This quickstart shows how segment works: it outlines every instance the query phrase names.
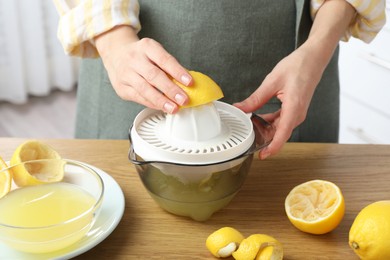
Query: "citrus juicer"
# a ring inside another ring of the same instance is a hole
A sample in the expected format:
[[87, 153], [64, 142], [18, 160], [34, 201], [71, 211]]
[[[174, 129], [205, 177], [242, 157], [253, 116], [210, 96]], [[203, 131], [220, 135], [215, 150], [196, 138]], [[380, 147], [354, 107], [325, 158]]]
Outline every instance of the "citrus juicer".
[[[158, 204], [169, 211], [179, 215], [189, 216], [197, 220], [205, 220], [215, 211], [227, 204], [241, 186], [248, 171], [254, 153], [269, 144], [274, 134], [274, 128], [260, 117], [254, 114], [247, 114], [235, 107], [226, 103], [218, 101], [214, 101], [203, 105], [181, 109], [175, 114], [166, 114], [161, 111], [146, 108], [137, 115], [129, 132], [130, 145], [129, 156], [130, 161], [134, 164], [144, 184], [156, 201], [156, 195], [164, 198], [164, 202]], [[194, 212], [190, 205], [216, 201], [229, 194], [229, 199], [200, 215], [194, 216]], [[168, 203], [165, 199], [180, 203], [187, 203], [185, 207], [167, 207]]]
[[[241, 156], [248, 152], [253, 153], [267, 145], [272, 139], [274, 130], [272, 126], [260, 117], [254, 114], [246, 114], [234, 106], [219, 101], [215, 101], [204, 105], [182, 109], [176, 114], [166, 114], [162, 112], [147, 108], [137, 115], [130, 133], [132, 147], [129, 158], [134, 164], [155, 163], [170, 163], [174, 165], [207, 165], [220, 164]], [[197, 173], [195, 177], [191, 174], [180, 172], [176, 175], [174, 170], [165, 173], [174, 175], [184, 181], [204, 179], [206, 173]], [[142, 160], [136, 159], [135, 154], [142, 158]], [[254, 143], [256, 135], [258, 140]]]

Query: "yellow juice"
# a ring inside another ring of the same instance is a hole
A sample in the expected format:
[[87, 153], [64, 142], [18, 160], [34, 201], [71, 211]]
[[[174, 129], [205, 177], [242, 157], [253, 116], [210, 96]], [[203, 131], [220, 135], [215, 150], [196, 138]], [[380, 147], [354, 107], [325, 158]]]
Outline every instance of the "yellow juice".
[[[242, 163], [235, 166], [212, 174], [206, 178], [199, 181], [184, 183], [178, 178], [164, 173], [158, 168], [151, 166], [145, 167], [141, 175], [142, 180], [149, 193], [159, 206], [169, 212], [177, 215], [190, 217], [197, 221], [205, 221], [211, 217], [213, 213], [225, 207], [234, 197], [245, 180], [254, 156], [248, 156]], [[182, 175], [186, 175], [185, 170]]]
[[70, 245], [82, 238], [89, 230], [93, 221], [94, 207], [96, 200], [93, 196], [76, 185], [67, 183], [53, 183], [21, 188], [12, 191], [0, 200], [0, 240], [12, 247], [18, 250], [35, 253], [41, 253], [53, 251], [61, 249]]

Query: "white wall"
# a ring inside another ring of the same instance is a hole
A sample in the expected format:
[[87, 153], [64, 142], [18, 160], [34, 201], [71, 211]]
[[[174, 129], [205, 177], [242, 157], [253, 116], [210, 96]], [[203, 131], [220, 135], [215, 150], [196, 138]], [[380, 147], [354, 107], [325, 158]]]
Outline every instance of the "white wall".
[[369, 45], [355, 39], [351, 39], [348, 43], [341, 43], [340, 58], [339, 64], [340, 68], [341, 97], [340, 132], [340, 143], [363, 143], [390, 144], [390, 20], [390, 0], [387, 3], [387, 24], [378, 35]]

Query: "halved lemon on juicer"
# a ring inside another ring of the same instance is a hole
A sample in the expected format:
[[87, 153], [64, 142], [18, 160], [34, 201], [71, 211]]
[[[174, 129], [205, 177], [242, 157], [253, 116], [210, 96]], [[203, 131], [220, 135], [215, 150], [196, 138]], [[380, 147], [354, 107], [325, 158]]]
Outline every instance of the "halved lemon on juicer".
[[46, 162], [41, 164], [37, 163], [24, 165], [21, 163], [33, 160], [54, 159], [61, 159], [61, 156], [50, 146], [42, 142], [35, 140], [30, 140], [23, 143], [17, 147], [12, 156], [10, 163], [11, 166], [21, 164], [18, 166], [13, 168], [12, 173], [15, 184], [20, 187], [40, 184], [61, 181], [64, 175], [64, 170], [61, 163], [48, 163]]
[[186, 86], [177, 81], [173, 78], [173, 82], [179, 86], [185, 91], [189, 98], [189, 103], [183, 106], [181, 108], [200, 106], [198, 105], [203, 105], [222, 98], [224, 96], [222, 91], [218, 84], [212, 79], [208, 76], [200, 72], [193, 71], [189, 71], [189, 72], [193, 79], [194, 83], [190, 86]]

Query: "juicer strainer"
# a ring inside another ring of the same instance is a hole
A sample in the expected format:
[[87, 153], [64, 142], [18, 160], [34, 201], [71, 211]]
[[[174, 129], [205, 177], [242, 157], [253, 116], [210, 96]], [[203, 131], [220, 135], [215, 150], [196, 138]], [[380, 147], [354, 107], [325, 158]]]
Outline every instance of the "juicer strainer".
[[176, 115], [167, 115], [160, 111], [147, 108], [139, 113], [129, 131], [130, 148], [129, 153], [129, 160], [133, 163], [145, 188], [158, 205], [167, 211], [176, 215], [187, 216], [198, 221], [205, 221], [215, 212], [226, 206], [237, 193], [243, 184], [249, 171], [254, 153], [268, 145], [274, 136], [274, 128], [260, 117], [254, 114], [246, 114], [237, 108], [222, 102], [215, 101], [212, 103], [192, 108], [181, 109]]
[[[129, 137], [132, 145], [130, 152], [129, 159], [136, 164], [141, 164], [147, 162], [158, 162], [189, 165], [206, 165], [217, 164], [234, 159], [248, 151], [254, 152], [269, 144], [272, 139], [274, 132], [273, 127], [259, 116], [252, 114], [246, 114], [237, 108], [224, 102], [215, 101], [209, 104], [198, 107], [183, 109], [174, 115], [167, 115], [163, 112], [147, 108], [140, 112], [135, 119], [129, 133]], [[134, 153], [141, 157], [141, 160], [136, 159]]]

